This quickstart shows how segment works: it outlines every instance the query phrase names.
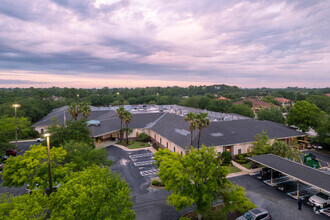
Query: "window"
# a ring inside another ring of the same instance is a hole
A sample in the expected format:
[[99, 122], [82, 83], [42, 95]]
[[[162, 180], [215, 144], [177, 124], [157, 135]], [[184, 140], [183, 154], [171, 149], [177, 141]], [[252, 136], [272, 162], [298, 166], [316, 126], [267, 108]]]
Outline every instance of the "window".
[[45, 133], [44, 132], [44, 129], [41, 129], [41, 134]]
[[168, 149], [168, 143], [167, 141], [166, 146]]
[[174, 148], [174, 153], [176, 150], [174, 146]]
[[238, 154], [241, 154], [241, 149], [238, 149]]
[[160, 137], [160, 144], [162, 144], [162, 139]]
[[156, 135], [155, 133], [154, 138], [156, 141]]
[[257, 220], [261, 220], [266, 218], [268, 214], [263, 214], [259, 216], [255, 219]]

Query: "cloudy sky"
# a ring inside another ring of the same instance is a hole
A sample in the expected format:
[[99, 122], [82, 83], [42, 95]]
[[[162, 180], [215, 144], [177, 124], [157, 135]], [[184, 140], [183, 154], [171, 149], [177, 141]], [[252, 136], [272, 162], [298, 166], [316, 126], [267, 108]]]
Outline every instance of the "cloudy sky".
[[330, 87], [330, 0], [293, 0], [289, 1], [273, 0], [220, 1], [208, 0], [191, 1], [185, 0], [9, 0], [0, 0], [0, 87], [47, 87], [51, 86], [68, 87], [105, 87], [184, 86], [193, 85], [226, 84], [244, 87], [285, 87], [289, 86], [312, 87]]

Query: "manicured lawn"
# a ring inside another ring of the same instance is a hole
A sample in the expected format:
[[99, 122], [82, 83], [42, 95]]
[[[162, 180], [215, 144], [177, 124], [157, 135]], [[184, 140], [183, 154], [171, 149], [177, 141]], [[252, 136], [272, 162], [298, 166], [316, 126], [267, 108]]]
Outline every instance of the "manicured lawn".
[[127, 148], [132, 149], [142, 148], [149, 147], [149, 144], [144, 142], [135, 141], [133, 144], [127, 146]]
[[239, 164], [246, 168], [249, 169], [251, 168], [252, 161], [248, 161], [250, 162], [243, 164]]
[[229, 170], [229, 173], [234, 173], [242, 171], [238, 168], [234, 166], [228, 166]]

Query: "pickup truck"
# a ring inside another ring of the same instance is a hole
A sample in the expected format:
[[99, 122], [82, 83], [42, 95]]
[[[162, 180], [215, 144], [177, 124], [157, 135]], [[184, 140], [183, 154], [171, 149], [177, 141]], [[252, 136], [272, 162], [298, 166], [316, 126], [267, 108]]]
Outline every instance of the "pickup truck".
[[314, 195], [309, 198], [308, 204], [315, 207], [324, 208], [329, 205], [330, 205], [330, 195], [326, 194], [322, 192], [320, 192]]

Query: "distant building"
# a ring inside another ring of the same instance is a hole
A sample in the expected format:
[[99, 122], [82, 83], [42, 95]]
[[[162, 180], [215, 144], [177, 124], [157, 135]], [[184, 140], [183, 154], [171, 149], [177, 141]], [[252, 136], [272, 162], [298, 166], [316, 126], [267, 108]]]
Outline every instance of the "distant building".
[[270, 108], [271, 106], [280, 107], [276, 105], [272, 105], [269, 103], [265, 102], [258, 99], [246, 99], [244, 100], [238, 101], [233, 103], [233, 105], [244, 104], [244, 101], [251, 101], [252, 103], [252, 109], [254, 113], [255, 114], [263, 108]]
[[222, 96], [217, 99], [218, 100], [226, 100], [230, 101], [231, 100], [225, 97]]
[[324, 95], [326, 95], [326, 96], [330, 97], [330, 94], [329, 93]]
[[291, 100], [283, 98], [275, 98], [275, 100], [276, 100], [282, 104], [283, 105], [290, 105], [292, 103]]
[[48, 98], [44, 98], [43, 100], [54, 100], [55, 101], [62, 100], [65, 98], [63, 97], [52, 96]]

